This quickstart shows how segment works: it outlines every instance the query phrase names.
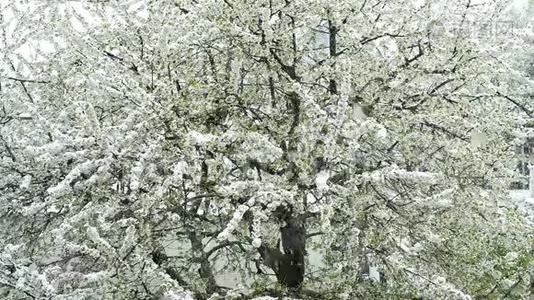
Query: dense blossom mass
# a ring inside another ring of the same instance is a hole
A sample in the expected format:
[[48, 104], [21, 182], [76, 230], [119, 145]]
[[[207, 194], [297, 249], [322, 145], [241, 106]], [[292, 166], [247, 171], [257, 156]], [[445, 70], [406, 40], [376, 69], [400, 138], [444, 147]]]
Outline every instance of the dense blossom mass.
[[0, 1], [0, 299], [272, 299], [283, 296], [298, 299], [525, 299], [532, 290], [534, 227], [509, 200], [509, 187], [517, 178], [515, 149], [522, 140], [534, 107], [525, 96], [530, 90], [526, 69], [521, 66], [528, 40], [520, 31], [480, 34], [503, 19], [505, 3], [490, 0], [176, 0], [88, 1]]

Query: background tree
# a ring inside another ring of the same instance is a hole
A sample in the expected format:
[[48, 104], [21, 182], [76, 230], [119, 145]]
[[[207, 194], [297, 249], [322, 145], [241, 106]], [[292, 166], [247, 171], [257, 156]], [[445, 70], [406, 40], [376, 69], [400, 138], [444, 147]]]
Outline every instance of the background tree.
[[[186, 0], [182, 1], [100, 1], [17, 4], [2, 3], [1, 138], [3, 150], [0, 165], [0, 282], [4, 298], [64, 299], [231, 298], [289, 294], [299, 298], [511, 297], [524, 298], [528, 292], [528, 272], [532, 265], [532, 227], [508, 201], [508, 186], [514, 178], [514, 153], [519, 103], [509, 96], [514, 91], [503, 78], [510, 68], [510, 56], [495, 48], [520, 39], [482, 41], [472, 25], [499, 20], [502, 3], [461, 1], [316, 1], [292, 0], [248, 1]], [[222, 276], [231, 272], [239, 274], [241, 285], [227, 286]], [[322, 261], [309, 264], [306, 255], [313, 252]], [[369, 273], [376, 268], [380, 273], [379, 281]], [[475, 135], [484, 135], [483, 142], [475, 142]]]

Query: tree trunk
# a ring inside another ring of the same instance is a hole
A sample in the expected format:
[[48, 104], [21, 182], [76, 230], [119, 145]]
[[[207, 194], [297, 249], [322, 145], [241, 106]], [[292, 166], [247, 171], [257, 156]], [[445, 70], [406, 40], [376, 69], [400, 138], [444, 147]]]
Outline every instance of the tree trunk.
[[266, 245], [263, 245], [258, 249], [263, 259], [263, 263], [272, 269], [275, 273], [280, 284], [289, 288], [300, 288], [304, 279], [305, 264], [304, 257], [306, 253], [305, 243], [306, 237], [304, 223], [296, 218], [289, 218], [285, 227], [280, 228], [283, 253], [277, 248], [273, 248]]

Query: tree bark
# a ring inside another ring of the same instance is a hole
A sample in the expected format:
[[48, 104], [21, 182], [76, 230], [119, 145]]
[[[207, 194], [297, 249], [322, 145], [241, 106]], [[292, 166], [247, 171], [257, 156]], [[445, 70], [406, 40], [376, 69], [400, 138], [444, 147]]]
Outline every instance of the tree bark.
[[306, 253], [305, 243], [306, 239], [305, 229], [302, 221], [295, 217], [289, 217], [286, 226], [280, 228], [283, 253], [277, 248], [271, 247], [264, 244], [258, 249], [264, 264], [272, 269], [275, 273], [279, 283], [286, 287], [296, 289], [300, 288], [304, 280], [305, 264], [304, 257]]

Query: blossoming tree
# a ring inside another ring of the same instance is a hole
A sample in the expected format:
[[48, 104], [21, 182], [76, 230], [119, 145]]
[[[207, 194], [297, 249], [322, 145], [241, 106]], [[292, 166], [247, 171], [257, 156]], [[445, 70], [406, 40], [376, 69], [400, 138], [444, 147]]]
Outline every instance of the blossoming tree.
[[[280, 296], [315, 299], [406, 298], [525, 297], [529, 290], [533, 235], [521, 213], [508, 204], [508, 187], [513, 177], [517, 119], [526, 112], [523, 100], [515, 98], [505, 79], [511, 57], [497, 48], [509, 41], [483, 42], [468, 31], [473, 22], [496, 22], [502, 6], [494, 1], [273, 0], [251, 1], [240, 0], [112, 1], [107, 1], [2, 3], [0, 67], [0, 150], [0, 294], [7, 299], [210, 299]], [[238, 278], [229, 285], [228, 274]]]

